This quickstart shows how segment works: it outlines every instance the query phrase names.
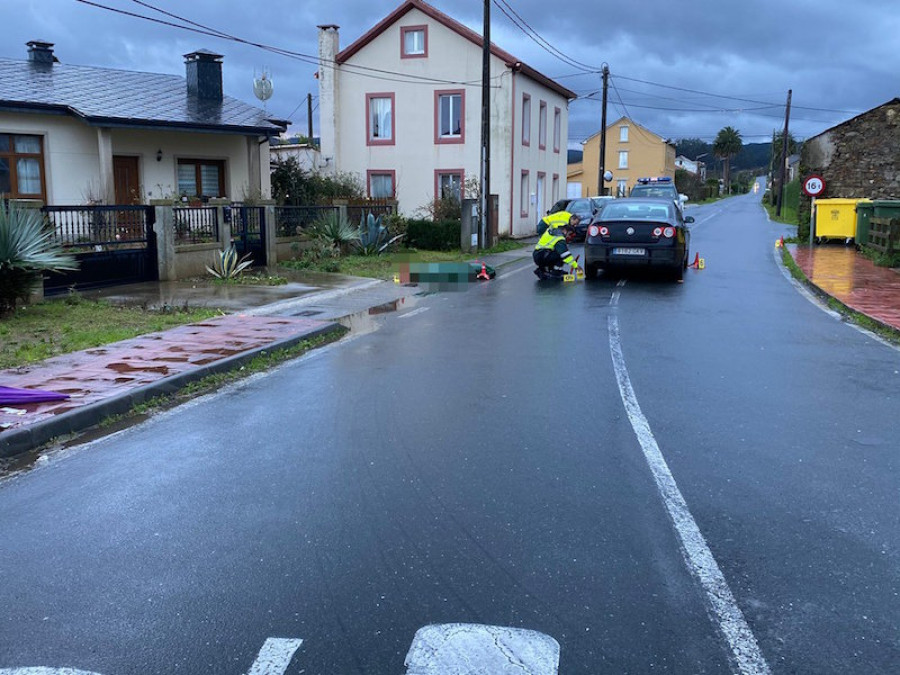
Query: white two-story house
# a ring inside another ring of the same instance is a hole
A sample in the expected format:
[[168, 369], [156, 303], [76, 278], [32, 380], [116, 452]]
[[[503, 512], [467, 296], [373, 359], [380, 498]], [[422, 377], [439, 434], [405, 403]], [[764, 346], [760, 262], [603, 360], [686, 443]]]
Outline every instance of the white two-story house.
[[[441, 195], [474, 196], [463, 194], [466, 180], [479, 178], [481, 155], [481, 110], [482, 36], [421, 0], [408, 0], [345, 49], [340, 50], [337, 25], [319, 26], [319, 94], [321, 150], [338, 172], [352, 172], [364, 177], [369, 197], [396, 197], [402, 214], [413, 215]], [[565, 191], [568, 103], [576, 94], [492, 44], [490, 63], [491, 88], [490, 191], [499, 197], [498, 233], [519, 236], [534, 234], [536, 222]]]

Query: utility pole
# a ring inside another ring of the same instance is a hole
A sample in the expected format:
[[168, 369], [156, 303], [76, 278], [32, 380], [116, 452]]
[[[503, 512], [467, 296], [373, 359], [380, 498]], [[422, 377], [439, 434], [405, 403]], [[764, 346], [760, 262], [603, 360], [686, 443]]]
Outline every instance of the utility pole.
[[491, 0], [484, 0], [482, 60], [482, 96], [481, 119], [481, 216], [478, 237], [478, 249], [488, 248], [490, 237], [489, 227], [490, 209], [490, 6]]
[[599, 155], [599, 159], [598, 192], [598, 196], [604, 196], [604, 187], [606, 140], [607, 112], [608, 79], [609, 75], [609, 69], [607, 65], [603, 63], [602, 72], [603, 77], [602, 98], [601, 125], [601, 133]]
[[313, 129], [312, 106], [312, 95], [313, 94], [309, 93], [307, 99], [308, 128], [308, 145], [313, 148]]
[[792, 90], [789, 89], [787, 97], [785, 120], [782, 140], [781, 163], [779, 175], [779, 189], [777, 197], [776, 216], [781, 216], [784, 193], [785, 181], [789, 126], [789, 120], [791, 104]]

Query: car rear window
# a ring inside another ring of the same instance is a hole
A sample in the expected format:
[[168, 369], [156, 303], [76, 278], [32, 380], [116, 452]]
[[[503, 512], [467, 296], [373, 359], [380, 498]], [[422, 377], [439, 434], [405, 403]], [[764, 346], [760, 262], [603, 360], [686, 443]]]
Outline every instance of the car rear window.
[[602, 211], [602, 220], [624, 219], [645, 220], [667, 220], [673, 217], [672, 208], [666, 204], [629, 203], [628, 200], [616, 200], [616, 202], [608, 204]]

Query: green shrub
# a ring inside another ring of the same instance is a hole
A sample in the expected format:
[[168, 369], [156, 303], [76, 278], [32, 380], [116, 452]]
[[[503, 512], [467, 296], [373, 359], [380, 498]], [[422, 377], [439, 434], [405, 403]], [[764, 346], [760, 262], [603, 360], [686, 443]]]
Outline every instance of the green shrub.
[[421, 220], [409, 219], [407, 223], [407, 243], [409, 247], [427, 250], [442, 250], [446, 251], [458, 249], [460, 245], [460, 221], [448, 220], [434, 222], [430, 220]]

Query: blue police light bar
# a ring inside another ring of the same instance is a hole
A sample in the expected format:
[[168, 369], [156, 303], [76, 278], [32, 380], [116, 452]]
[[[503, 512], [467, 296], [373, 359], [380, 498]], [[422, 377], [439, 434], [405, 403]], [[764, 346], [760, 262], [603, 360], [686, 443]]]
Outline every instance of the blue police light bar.
[[636, 182], [644, 184], [646, 183], [663, 182], [671, 182], [673, 178], [666, 176], [659, 177], [646, 177], [638, 178]]

